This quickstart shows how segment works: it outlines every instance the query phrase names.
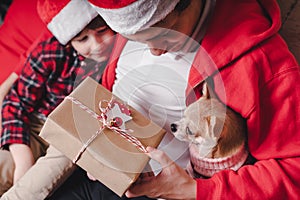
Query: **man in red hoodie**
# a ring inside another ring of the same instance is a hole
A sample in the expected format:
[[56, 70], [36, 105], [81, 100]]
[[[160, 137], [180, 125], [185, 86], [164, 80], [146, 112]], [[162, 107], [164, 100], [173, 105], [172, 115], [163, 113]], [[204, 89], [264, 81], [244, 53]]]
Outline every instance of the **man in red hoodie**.
[[[119, 38], [120, 47], [116, 48], [111, 62], [106, 69], [102, 84], [131, 105], [169, 131], [169, 123], [181, 117], [185, 107], [184, 102], [188, 105], [200, 97], [203, 81], [208, 80], [218, 98], [226, 105], [242, 115], [247, 122], [249, 151], [256, 160], [255, 164], [242, 166], [238, 171], [224, 170], [207, 179], [193, 179], [187, 175], [183, 168], [188, 158], [187, 147], [177, 141], [168, 134], [164, 138], [159, 150], [148, 147], [149, 155], [164, 167], [155, 176], [142, 178], [127, 191], [126, 196], [132, 197], [145, 195], [152, 198], [181, 199], [297, 199], [300, 193], [300, 178], [297, 174], [300, 168], [300, 125], [300, 76], [299, 65], [278, 33], [280, 26], [280, 10], [275, 0], [253, 0], [243, 1], [225, 0], [221, 1], [183, 0], [137, 0], [107, 1], [89, 0], [111, 28], [129, 39]], [[71, 188], [63, 188], [55, 194], [55, 198], [71, 199], [78, 195], [85, 199], [86, 192], [93, 193], [95, 199], [100, 198], [99, 183], [90, 181]], [[87, 185], [89, 189], [79, 190]]]
[[[222, 197], [237, 199], [280, 199], [284, 198], [295, 199], [300, 192], [299, 188], [300, 178], [294, 173], [299, 170], [300, 162], [300, 151], [298, 147], [300, 140], [299, 127], [300, 123], [299, 86], [299, 66], [278, 33], [280, 26], [280, 12], [276, 1], [218, 1], [212, 10], [212, 14], [208, 13], [207, 18], [203, 19], [209, 1], [191, 0], [190, 5], [180, 13], [174, 11], [169, 13], [162, 21], [150, 23], [151, 19], [131, 32], [124, 28], [122, 23], [108, 19], [114, 12], [121, 11], [116, 6], [129, 10], [126, 15], [131, 17], [138, 12], [129, 9], [139, 3], [142, 8], [142, 0], [134, 1], [126, 5], [113, 5], [109, 3], [103, 3], [96, 1], [89, 1], [98, 7], [98, 11], [107, 21], [110, 26], [130, 39], [146, 43], [154, 55], [167, 56], [167, 52], [178, 51], [172, 42], [172, 32], [156, 31], [151, 31], [147, 25], [175, 30], [190, 36], [202, 44], [189, 71], [187, 92], [187, 103], [194, 101], [193, 96], [199, 98], [201, 82], [209, 76], [214, 82], [214, 89], [221, 101], [241, 114], [247, 120], [249, 152], [258, 160], [255, 164], [242, 167], [237, 173], [229, 170], [221, 172], [207, 180], [197, 179], [196, 183], [188, 179], [183, 175], [178, 177], [174, 175], [178, 168], [173, 165], [165, 169], [151, 181], [146, 181], [136, 185], [128, 192], [128, 196], [145, 195], [152, 197], [187, 199], [187, 193], [192, 194], [191, 198], [204, 199], [216, 199]], [[121, 69], [122, 53], [119, 61], [108, 69], [103, 82], [109, 88], [117, 90], [118, 79]], [[207, 52], [214, 64], [213, 68], [209, 61], [205, 62], [201, 49]], [[166, 175], [169, 170], [176, 170], [171, 177]], [[152, 155], [156, 158], [160, 155], [155, 149]], [[197, 15], [197, 8], [202, 10], [202, 16]], [[198, 29], [202, 18], [204, 26]], [[189, 186], [196, 187], [189, 192]], [[165, 158], [160, 160], [164, 165]], [[159, 12], [159, 6], [155, 11]], [[200, 30], [198, 35], [194, 34]], [[142, 59], [147, 60], [149, 56]], [[152, 19], [156, 17], [154, 13]], [[200, 34], [205, 29], [205, 33]]]

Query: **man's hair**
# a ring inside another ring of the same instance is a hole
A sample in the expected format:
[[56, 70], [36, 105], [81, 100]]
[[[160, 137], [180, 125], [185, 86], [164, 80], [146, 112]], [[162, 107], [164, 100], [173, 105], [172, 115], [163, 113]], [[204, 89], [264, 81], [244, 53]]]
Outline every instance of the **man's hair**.
[[182, 12], [183, 11], [190, 5], [191, 1], [192, 0], [180, 0], [178, 4], [176, 6], [174, 10], [179, 11], [177, 12]]

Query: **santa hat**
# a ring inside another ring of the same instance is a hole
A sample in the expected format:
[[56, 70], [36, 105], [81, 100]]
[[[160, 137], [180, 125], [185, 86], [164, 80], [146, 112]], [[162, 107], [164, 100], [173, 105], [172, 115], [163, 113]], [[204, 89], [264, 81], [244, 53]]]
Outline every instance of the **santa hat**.
[[121, 0], [117, 1], [107, 0], [89, 0], [90, 4], [94, 6], [97, 11], [111, 28], [115, 31], [122, 34], [128, 35], [133, 34], [139, 31], [146, 29], [165, 18], [171, 11], [173, 11], [179, 0]]
[[37, 5], [37, 10], [39, 15], [42, 20], [47, 26], [48, 28], [61, 44], [65, 45], [75, 36], [83, 30], [98, 14], [89, 3], [85, 0], [38, 0]]

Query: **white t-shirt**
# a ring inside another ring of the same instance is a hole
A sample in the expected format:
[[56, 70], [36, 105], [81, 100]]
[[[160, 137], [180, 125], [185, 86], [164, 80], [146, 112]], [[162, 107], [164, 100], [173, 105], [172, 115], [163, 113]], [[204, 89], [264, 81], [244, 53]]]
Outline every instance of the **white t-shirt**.
[[[187, 143], [177, 140], [170, 131], [170, 124], [178, 120], [183, 117], [183, 113], [186, 107], [185, 102], [186, 97], [185, 92], [187, 85], [188, 75], [195, 53], [184, 54], [182, 57], [179, 53], [167, 53], [160, 56], [153, 56], [146, 45], [136, 42], [128, 41], [123, 50], [116, 69], [116, 80], [113, 87], [113, 93], [119, 97], [154, 122], [165, 129], [167, 133], [158, 148], [164, 151], [178, 164], [184, 168], [189, 160], [188, 147]], [[149, 162], [153, 170], [159, 169], [159, 165], [153, 161]]]

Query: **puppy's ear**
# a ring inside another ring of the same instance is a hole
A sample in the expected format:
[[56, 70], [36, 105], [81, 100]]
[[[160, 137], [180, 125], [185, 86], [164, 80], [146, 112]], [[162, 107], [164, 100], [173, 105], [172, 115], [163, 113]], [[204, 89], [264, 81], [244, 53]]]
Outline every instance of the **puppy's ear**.
[[214, 89], [215, 89], [213, 80], [211, 78], [207, 78], [204, 82], [203, 84], [202, 91], [202, 97], [206, 99], [218, 99], [217, 95], [215, 94]]
[[207, 126], [209, 128], [207, 129], [209, 132], [209, 136], [212, 138], [219, 138], [222, 131], [223, 125], [223, 123], [215, 116], [213, 115], [205, 118], [207, 122]]
[[206, 99], [210, 99], [210, 95], [208, 85], [206, 81], [204, 81], [202, 89], [202, 97]]
[[222, 132], [223, 128], [224, 122], [215, 116], [212, 116], [212, 124], [211, 124], [213, 129], [212, 130], [212, 131], [214, 135], [214, 137], [219, 138]]

